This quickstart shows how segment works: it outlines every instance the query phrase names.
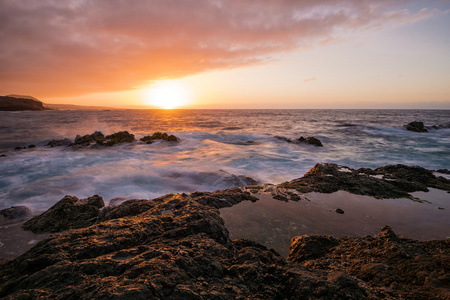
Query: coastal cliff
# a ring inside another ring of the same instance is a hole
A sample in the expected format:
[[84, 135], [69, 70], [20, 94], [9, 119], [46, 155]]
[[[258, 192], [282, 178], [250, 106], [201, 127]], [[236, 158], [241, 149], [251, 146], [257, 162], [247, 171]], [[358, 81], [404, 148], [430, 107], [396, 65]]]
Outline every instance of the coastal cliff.
[[42, 102], [34, 98], [26, 96], [8, 95], [10, 96], [0, 96], [0, 111], [26, 111], [24, 110], [40, 111], [45, 110], [44, 106]]

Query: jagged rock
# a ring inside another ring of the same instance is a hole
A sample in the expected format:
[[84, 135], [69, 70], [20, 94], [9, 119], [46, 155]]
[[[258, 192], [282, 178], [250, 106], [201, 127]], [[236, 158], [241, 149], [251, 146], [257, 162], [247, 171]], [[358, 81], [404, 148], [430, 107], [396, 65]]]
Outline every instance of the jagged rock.
[[278, 139], [289, 143], [302, 144], [309, 144], [314, 145], [318, 147], [323, 147], [323, 146], [322, 142], [318, 139], [314, 137], [310, 137], [304, 138], [302, 135], [300, 138], [293, 140], [290, 139], [282, 136], [274, 136], [275, 139]]
[[172, 135], [168, 135], [167, 133], [157, 132], [156, 132], [151, 135], [152, 136], [149, 135], [145, 136], [139, 140], [145, 143], [150, 144], [154, 142], [156, 140], [162, 140], [170, 142], [178, 142], [179, 140], [176, 136]]
[[134, 135], [129, 133], [126, 131], [117, 132], [107, 136], [104, 136], [102, 132], [97, 131], [93, 133], [94, 134], [81, 136], [77, 135], [74, 142], [71, 146], [111, 146], [122, 143], [130, 143], [135, 140]]
[[24, 254], [11, 261], [0, 261], [0, 298], [100, 299], [104, 298], [137, 299], [342, 299], [431, 298], [438, 296], [445, 297], [448, 276], [449, 241], [418, 242], [399, 238], [392, 240], [394, 234], [390, 228], [384, 228], [379, 236], [362, 238], [334, 238], [326, 236], [305, 236], [292, 239], [290, 256], [287, 261], [275, 252], [255, 242], [247, 240], [231, 240], [218, 211], [214, 206], [221, 202], [251, 200], [248, 194], [238, 188], [218, 193], [168, 195], [150, 200], [137, 200], [124, 203], [105, 213], [104, 221], [86, 228], [66, 231], [49, 237]]
[[[449, 295], [448, 282], [450, 276], [446, 270], [450, 260], [450, 240], [420, 242], [398, 237], [389, 226], [384, 226], [378, 236], [358, 237], [344, 237], [336, 240], [337, 244], [330, 248], [321, 256], [313, 260], [305, 260], [297, 261], [294, 255], [287, 258], [292, 263], [298, 263], [309, 271], [329, 273], [334, 271], [338, 271], [357, 280], [367, 286], [371, 286], [374, 298], [409, 299], [447, 299]], [[296, 245], [292, 244], [291, 249]]]
[[110, 146], [122, 143], [131, 143], [134, 141], [135, 141], [134, 135], [129, 133], [126, 131], [122, 131], [107, 136], [105, 137], [106, 141], [103, 145]]
[[432, 171], [419, 167], [411, 167], [403, 165], [392, 165], [374, 169], [362, 168], [357, 170], [329, 163], [317, 164], [311, 169], [301, 178], [286, 182], [278, 185], [279, 188], [294, 189], [302, 193], [316, 192], [327, 193], [331, 193], [343, 190], [355, 194], [372, 196], [378, 198], [413, 198], [409, 193], [420, 191], [428, 191], [428, 187], [450, 191], [450, 180], [440, 177], [435, 176]]
[[77, 135], [74, 141], [74, 145], [86, 146], [90, 146], [92, 144], [98, 144], [102, 145], [105, 141], [105, 137], [104, 137], [103, 133], [99, 132], [100, 131], [95, 131], [93, 134], [89, 135], [90, 134], [82, 136], [78, 135]]
[[50, 141], [46, 144], [46, 146], [55, 147], [64, 146], [68, 146], [72, 144], [72, 140], [67, 138], [63, 138], [65, 139], [54, 139]]
[[288, 261], [296, 262], [299, 263], [307, 260], [319, 258], [326, 254], [331, 248], [339, 244], [337, 240], [330, 236], [308, 235], [304, 235], [302, 236], [294, 237], [291, 242], [289, 255], [288, 257]]
[[423, 122], [415, 121], [413, 122], [411, 122], [405, 125], [404, 126], [405, 129], [409, 131], [420, 132], [428, 132], [428, 131], [425, 127]]
[[24, 223], [23, 227], [25, 230], [29, 230], [35, 233], [41, 233], [48, 232], [53, 233], [75, 228], [81, 228], [89, 226], [95, 223], [100, 212], [100, 208], [104, 207], [104, 203], [102, 197], [95, 195], [86, 199], [79, 199], [76, 197], [70, 196], [66, 196], [44, 213], [31, 219]]
[[0, 225], [3, 225], [9, 223], [14, 223], [23, 221], [30, 218], [32, 216], [32, 212], [31, 211], [28, 207], [24, 206], [11, 206], [13, 207], [1, 210], [0, 211], [0, 215], [2, 215], [2, 218], [0, 218]]

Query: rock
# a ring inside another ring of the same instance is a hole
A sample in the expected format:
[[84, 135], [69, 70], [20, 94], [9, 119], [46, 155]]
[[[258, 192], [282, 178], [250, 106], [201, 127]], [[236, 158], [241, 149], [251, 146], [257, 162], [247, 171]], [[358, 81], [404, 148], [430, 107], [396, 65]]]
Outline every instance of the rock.
[[340, 214], [344, 214], [344, 210], [343, 210], [339, 208], [338, 208], [334, 210], [336, 213]]
[[23, 221], [30, 218], [32, 216], [32, 212], [31, 211], [28, 207], [24, 206], [11, 206], [13, 207], [1, 210], [0, 211], [0, 215], [4, 216], [3, 217], [0, 221], [0, 225], [4, 225], [10, 223], [15, 223]]
[[36, 148], [36, 145], [32, 144], [28, 146], [28, 149], [35, 148]]
[[[361, 238], [335, 238], [328, 236], [309, 235], [293, 238], [290, 253], [287, 261], [274, 251], [251, 240], [231, 240], [223, 221], [214, 205], [231, 201], [250, 200], [249, 194], [239, 188], [221, 192], [168, 195], [150, 200], [134, 200], [125, 202], [104, 213], [104, 221], [85, 228], [68, 230], [40, 242], [27, 252], [11, 261], [0, 261], [0, 298], [13, 299], [29, 298], [72, 299], [101, 299], [105, 298], [130, 299], [383, 299], [408, 298], [425, 299], [440, 297], [445, 299], [450, 241], [438, 241], [420, 242], [399, 238], [386, 226], [378, 236]], [[98, 196], [82, 200], [83, 205], [90, 203], [101, 204]], [[67, 196], [71, 203], [77, 202], [76, 198]]]
[[83, 136], [77, 135], [74, 141], [74, 145], [86, 146], [90, 146], [92, 144], [98, 144], [102, 145], [105, 141], [105, 137], [104, 137], [103, 133], [99, 132], [100, 131], [95, 131], [93, 134], [89, 135], [85, 135]]
[[411, 122], [405, 125], [404, 126], [405, 129], [409, 131], [420, 132], [428, 132], [428, 131], [425, 127], [423, 122], [413, 121], [415, 122]]
[[330, 236], [308, 235], [301, 235], [303, 236], [294, 237], [291, 242], [289, 255], [288, 257], [288, 261], [299, 263], [306, 260], [315, 259], [319, 258], [323, 256], [332, 248], [338, 245], [338, 241], [334, 238]]
[[70, 229], [88, 227], [96, 222], [100, 212], [100, 208], [104, 207], [104, 203], [102, 197], [95, 195], [86, 199], [81, 199], [71, 196], [66, 196], [44, 213], [31, 219], [24, 223], [23, 227], [25, 230], [29, 230], [35, 233], [42, 233], [47, 232], [51, 233], [58, 232]]
[[9, 96], [0, 96], [0, 111], [26, 111], [24, 110], [40, 111], [45, 110], [42, 102], [34, 98], [27, 96], [19, 96], [11, 95]]
[[122, 143], [131, 143], [134, 141], [135, 141], [134, 135], [129, 133], [126, 131], [122, 131], [107, 136], [105, 137], [106, 141], [103, 145], [110, 146]]
[[67, 138], [63, 138], [65, 139], [54, 139], [50, 141], [46, 144], [46, 146], [55, 147], [64, 146], [68, 146], [72, 144], [72, 140]]
[[281, 136], [274, 136], [274, 138], [280, 140], [290, 143], [300, 144], [304, 143], [305, 144], [309, 144], [314, 145], [318, 147], [323, 147], [323, 146], [322, 142], [318, 139], [314, 137], [309, 137], [305, 138], [302, 136], [299, 138], [295, 140], [292, 140], [288, 138]]
[[83, 136], [77, 135], [74, 142], [71, 146], [85, 146], [83, 147], [90, 146], [111, 146], [122, 143], [130, 143], [135, 140], [134, 135], [129, 133], [125, 131], [114, 133], [105, 137], [101, 132], [97, 131], [92, 134]]
[[172, 135], [168, 135], [167, 133], [157, 132], [156, 132], [151, 135], [152, 136], [149, 135], [145, 136], [139, 140], [145, 143], [150, 144], [157, 140], [161, 140], [171, 142], [178, 142], [179, 140], [176, 136]]
[[301, 178], [286, 182], [278, 185], [278, 188], [287, 189], [294, 189], [301, 193], [317, 192], [326, 193], [331, 193], [343, 190], [355, 194], [372, 196], [378, 198], [413, 198], [410, 193], [418, 191], [428, 191], [428, 187], [450, 191], [450, 180], [442, 177], [436, 177], [432, 171], [419, 167], [411, 167], [403, 165], [391, 165], [374, 169], [363, 168], [356, 170], [350, 168], [328, 163], [317, 164], [311, 169]]
[[23, 149], [22, 147], [15, 147], [14, 149], [15, 151], [19, 151]]

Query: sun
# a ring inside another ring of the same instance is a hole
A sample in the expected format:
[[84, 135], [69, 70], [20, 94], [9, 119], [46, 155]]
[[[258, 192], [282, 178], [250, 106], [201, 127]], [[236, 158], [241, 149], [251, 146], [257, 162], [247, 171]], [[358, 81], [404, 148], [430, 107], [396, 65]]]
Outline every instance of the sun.
[[149, 86], [143, 90], [143, 94], [144, 102], [149, 105], [157, 106], [164, 109], [172, 109], [189, 104], [189, 94], [188, 90], [186, 86], [178, 82], [172, 81], [162, 81], [155, 84]]

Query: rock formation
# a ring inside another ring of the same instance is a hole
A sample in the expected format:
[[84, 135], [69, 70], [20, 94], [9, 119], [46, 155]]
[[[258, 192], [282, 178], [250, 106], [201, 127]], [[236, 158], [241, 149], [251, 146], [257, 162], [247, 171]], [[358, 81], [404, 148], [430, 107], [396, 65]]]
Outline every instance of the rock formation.
[[40, 111], [45, 110], [45, 109], [42, 102], [36, 99], [24, 98], [19, 98], [22, 96], [0, 96], [0, 111], [26, 111], [24, 110]]
[[284, 137], [285, 136], [274, 136], [274, 138], [290, 143], [299, 144], [308, 144], [313, 145], [319, 147], [323, 147], [323, 146], [322, 142], [318, 139], [314, 137], [310, 137], [304, 138], [302, 135], [300, 138], [292, 140], [292, 139]]
[[0, 262], [0, 297], [11, 299], [19, 298], [86, 299], [116, 298], [125, 299], [383, 299], [387, 298], [444, 299], [448, 296], [448, 283], [449, 241], [420, 242], [399, 238], [386, 226], [378, 236], [361, 238], [339, 238], [312, 235], [293, 238], [289, 256], [286, 260], [275, 252], [255, 242], [247, 240], [231, 240], [217, 209], [222, 201], [227, 205], [231, 202], [254, 199], [250, 194], [239, 189], [216, 193], [167, 195], [153, 200], [136, 200], [114, 207], [107, 208], [100, 218], [101, 222], [84, 228], [70, 230], [51, 236], [14, 260]]
[[167, 133], [157, 132], [156, 132], [151, 135], [144, 136], [144, 137], [140, 139], [140, 141], [150, 144], [157, 140], [161, 140], [171, 142], [178, 142], [179, 140], [176, 136], [172, 135], [168, 135]]

